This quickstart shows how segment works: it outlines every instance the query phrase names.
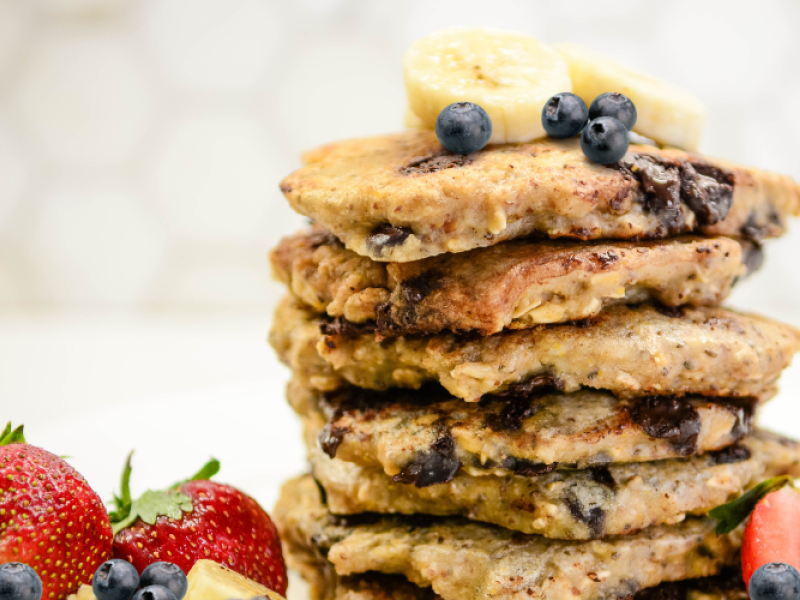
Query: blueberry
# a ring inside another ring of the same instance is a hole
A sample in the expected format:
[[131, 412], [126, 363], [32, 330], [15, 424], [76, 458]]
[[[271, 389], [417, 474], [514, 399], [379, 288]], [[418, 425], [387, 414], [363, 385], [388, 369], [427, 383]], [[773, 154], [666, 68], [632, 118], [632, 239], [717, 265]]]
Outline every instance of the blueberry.
[[133, 600], [177, 600], [174, 594], [168, 589], [159, 585], [151, 585], [141, 589], [133, 596]]
[[458, 102], [449, 105], [441, 111], [437, 119], [435, 129], [437, 137], [444, 148], [455, 154], [468, 154], [480, 150], [488, 143], [492, 133], [492, 124], [488, 115], [479, 105], [469, 102]]
[[588, 110], [584, 101], [573, 93], [564, 92], [550, 98], [543, 108], [541, 118], [543, 127], [548, 135], [555, 138], [565, 138], [572, 137], [580, 133], [588, 121]]
[[612, 117], [622, 122], [629, 132], [637, 122], [637, 111], [632, 101], [626, 96], [620, 93], [614, 92], [602, 94], [595, 99], [590, 106], [588, 115], [590, 120], [593, 120], [603, 116]]
[[173, 593], [177, 600], [181, 600], [187, 592], [188, 586], [187, 577], [180, 567], [172, 563], [166, 562], [156, 562], [145, 568], [141, 575], [140, 583], [142, 587], [146, 587], [156, 585], [164, 587], [168, 589]]
[[763, 565], [753, 573], [749, 583], [748, 590], [751, 600], [797, 600], [800, 596], [800, 573], [793, 567], [784, 563], [775, 562]]
[[607, 164], [616, 162], [624, 156], [629, 146], [629, 132], [622, 122], [612, 117], [600, 117], [590, 121], [583, 130], [581, 137], [581, 146], [584, 153], [591, 161], [602, 164]]
[[43, 588], [41, 580], [36, 572], [26, 564], [13, 562], [0, 565], [0, 600], [40, 600], [43, 592]]
[[92, 583], [93, 592], [98, 600], [130, 600], [139, 587], [139, 575], [135, 567], [127, 561], [119, 559], [113, 559], [103, 563], [96, 571]]

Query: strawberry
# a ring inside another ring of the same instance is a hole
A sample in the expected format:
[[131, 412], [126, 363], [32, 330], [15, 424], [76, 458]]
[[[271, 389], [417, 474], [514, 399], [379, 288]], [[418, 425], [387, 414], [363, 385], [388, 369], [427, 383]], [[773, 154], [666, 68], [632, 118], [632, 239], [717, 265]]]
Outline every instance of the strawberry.
[[800, 493], [791, 487], [786, 487], [765, 496], [756, 506], [745, 529], [742, 548], [742, 568], [744, 580], [747, 586], [753, 572], [763, 565], [774, 562], [786, 563], [800, 570]]
[[111, 553], [113, 537], [108, 516], [101, 500], [80, 475], [62, 459], [44, 450], [26, 443], [20, 427], [12, 431], [10, 423], [0, 435], [0, 564], [8, 562], [22, 562], [33, 568], [41, 578], [43, 585], [43, 600], [59, 600], [76, 591], [81, 584], [90, 582], [98, 566], [108, 559]]
[[136, 500], [131, 500], [129, 484], [131, 470], [130, 455], [122, 476], [121, 497], [115, 499], [118, 509], [111, 517], [114, 531], [114, 556], [131, 562], [140, 572], [150, 564], [160, 561], [173, 562], [187, 573], [199, 559], [211, 559], [285, 596], [287, 584], [286, 571], [277, 530], [269, 516], [253, 499], [235, 488], [208, 480], [219, 470], [219, 463], [213, 459], [190, 480], [177, 484], [163, 491], [148, 491]]
[[716, 530], [718, 534], [727, 533], [734, 530], [749, 517], [743, 536], [741, 554], [744, 583], [748, 586], [752, 575], [760, 566], [775, 562], [786, 563], [800, 570], [800, 493], [794, 489], [791, 477], [785, 475], [762, 482], [738, 498], [713, 510], [708, 514], [719, 521]]

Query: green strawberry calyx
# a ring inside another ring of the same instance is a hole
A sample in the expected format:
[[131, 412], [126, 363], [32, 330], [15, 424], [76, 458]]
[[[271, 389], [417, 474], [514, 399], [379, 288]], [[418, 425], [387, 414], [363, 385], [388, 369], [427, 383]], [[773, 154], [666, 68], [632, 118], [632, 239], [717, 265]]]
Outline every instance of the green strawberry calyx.
[[718, 521], [714, 532], [719, 535], [730, 533], [746, 520], [761, 500], [769, 494], [779, 490], [787, 485], [795, 487], [793, 479], [786, 474], [763, 481], [739, 497], [710, 511], [709, 516]]
[[207, 480], [214, 476], [219, 470], [220, 462], [212, 457], [193, 477], [178, 482], [164, 490], [154, 491], [148, 490], [137, 499], [132, 499], [130, 489], [130, 479], [132, 471], [131, 463], [133, 451], [128, 456], [122, 473], [120, 495], [114, 495], [113, 503], [116, 510], [108, 512], [114, 536], [120, 531], [134, 524], [139, 519], [148, 524], [153, 525], [159, 516], [164, 516], [178, 520], [185, 513], [193, 511], [193, 505], [190, 497], [180, 492], [178, 488], [188, 481]]
[[0, 447], [18, 443], [26, 443], [23, 432], [23, 424], [15, 428], [11, 428], [13, 423], [9, 422], [0, 434]]

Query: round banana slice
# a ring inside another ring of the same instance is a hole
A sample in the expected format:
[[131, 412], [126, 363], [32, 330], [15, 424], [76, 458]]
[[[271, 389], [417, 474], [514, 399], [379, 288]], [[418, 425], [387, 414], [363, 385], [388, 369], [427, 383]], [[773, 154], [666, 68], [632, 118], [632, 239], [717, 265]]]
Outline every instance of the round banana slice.
[[679, 87], [621, 65], [584, 47], [570, 43], [557, 45], [558, 50], [568, 63], [574, 92], [584, 100], [588, 106], [599, 95], [608, 92], [620, 92], [629, 97], [636, 106], [638, 118], [634, 127], [637, 132], [658, 142], [679, 147], [688, 150], [696, 150], [701, 139], [706, 117], [706, 108], [699, 99]]
[[520, 142], [529, 141], [546, 135], [541, 123], [541, 112], [548, 99], [557, 93], [571, 91], [572, 87], [567, 64], [555, 49], [526, 34], [486, 29], [449, 29], [430, 34], [416, 41], [406, 53], [403, 62], [405, 86], [411, 111], [426, 128], [433, 129], [440, 112], [451, 103], [467, 101], [480, 105], [491, 118], [493, 131], [490, 143]]
[[422, 129], [426, 129], [425, 125], [419, 118], [412, 110], [410, 106], [406, 105], [403, 116], [403, 126], [407, 129], [417, 130]]

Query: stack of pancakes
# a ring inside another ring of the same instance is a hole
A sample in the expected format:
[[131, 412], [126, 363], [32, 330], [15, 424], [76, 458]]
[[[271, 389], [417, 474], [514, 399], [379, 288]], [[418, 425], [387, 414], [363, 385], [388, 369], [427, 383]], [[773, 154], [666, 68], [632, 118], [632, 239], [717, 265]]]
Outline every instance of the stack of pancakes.
[[718, 307], [737, 281], [762, 263], [761, 240], [783, 234], [785, 219], [800, 212], [800, 186], [786, 177], [652, 146], [632, 146], [622, 162], [606, 166], [589, 163], [574, 140], [492, 146], [469, 156], [447, 154], [430, 131], [333, 144], [307, 154], [306, 165], [283, 181], [282, 190], [295, 210], [314, 219], [315, 226], [281, 242], [271, 255], [274, 273], [292, 291], [277, 310], [270, 340], [283, 361], [294, 370], [287, 397], [304, 424], [311, 474], [288, 483], [274, 514], [291, 563], [310, 582], [316, 599], [397, 597], [472, 600], [499, 596], [516, 599], [583, 600], [667, 595], [670, 599], [747, 597], [736, 569], [741, 532], [718, 536], [707, 513], [769, 476], [800, 473], [800, 445], [752, 426], [757, 406], [774, 395], [778, 377], [800, 345], [800, 332], [788, 325]]

